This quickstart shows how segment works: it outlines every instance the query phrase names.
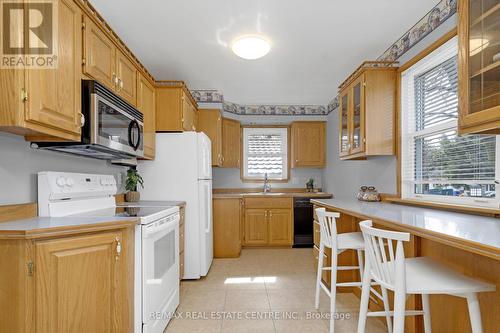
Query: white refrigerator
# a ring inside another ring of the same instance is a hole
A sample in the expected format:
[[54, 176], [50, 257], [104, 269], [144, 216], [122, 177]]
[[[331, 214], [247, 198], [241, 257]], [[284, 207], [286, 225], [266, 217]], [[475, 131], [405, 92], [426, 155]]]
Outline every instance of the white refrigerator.
[[144, 189], [139, 189], [141, 193], [141, 200], [163, 200], [186, 201], [185, 223], [184, 274], [184, 279], [197, 279], [207, 274], [213, 259], [212, 191], [211, 140], [203, 133], [186, 132], [182, 133], [156, 133], [156, 150], [155, 161], [140, 161], [137, 168], [144, 180]]

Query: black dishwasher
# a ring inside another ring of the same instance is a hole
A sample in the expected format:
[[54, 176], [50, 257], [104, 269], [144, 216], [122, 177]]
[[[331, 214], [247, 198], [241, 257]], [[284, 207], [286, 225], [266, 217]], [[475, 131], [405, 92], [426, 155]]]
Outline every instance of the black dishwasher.
[[298, 197], [294, 199], [294, 243], [293, 247], [297, 248], [302, 247], [313, 247], [314, 243], [313, 242], [313, 206], [309, 198], [302, 198]]

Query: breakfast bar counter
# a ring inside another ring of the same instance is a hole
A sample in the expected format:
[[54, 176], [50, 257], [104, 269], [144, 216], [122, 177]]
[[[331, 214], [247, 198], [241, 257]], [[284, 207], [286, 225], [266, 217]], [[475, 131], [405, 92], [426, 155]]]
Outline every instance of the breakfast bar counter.
[[[359, 231], [359, 222], [368, 219], [373, 221], [374, 226], [384, 229], [407, 232], [411, 234], [410, 241], [404, 245], [406, 257], [429, 257], [464, 274], [496, 285], [496, 292], [481, 293], [479, 296], [484, 332], [496, 332], [500, 324], [500, 257], [500, 219], [469, 214], [382, 202], [361, 202], [352, 198], [337, 198], [333, 199], [315, 199], [311, 200], [315, 207], [324, 207], [329, 211], [340, 212], [340, 217], [337, 221], [337, 228], [339, 233], [354, 231]], [[445, 295], [430, 295], [430, 303], [433, 332], [471, 332], [467, 304], [464, 298]], [[423, 323], [421, 318], [408, 316], [405, 320], [405, 332], [423, 332]], [[339, 255], [339, 265], [357, 265], [356, 255], [349, 250]], [[339, 272], [337, 282], [354, 281], [359, 279], [358, 273]], [[421, 299], [413, 295], [407, 302], [406, 309], [421, 309]], [[382, 310], [380, 304], [370, 301], [370, 310]], [[348, 290], [360, 297], [358, 287]]]
[[381, 202], [363, 202], [353, 199], [336, 198], [334, 199], [313, 199], [312, 201], [315, 205], [324, 207], [351, 215], [361, 219], [372, 219], [381, 225], [385, 225], [397, 230], [410, 232], [414, 235], [429, 239], [464, 249], [499, 260], [500, 260], [500, 219], [495, 218], [441, 210]]

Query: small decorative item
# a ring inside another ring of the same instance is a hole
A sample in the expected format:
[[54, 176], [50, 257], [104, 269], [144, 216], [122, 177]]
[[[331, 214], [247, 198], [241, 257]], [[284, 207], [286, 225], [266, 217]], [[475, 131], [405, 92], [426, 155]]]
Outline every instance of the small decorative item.
[[376, 189], [376, 188], [372, 186], [368, 187], [366, 186], [362, 186], [358, 192], [357, 195], [357, 199], [361, 201], [373, 202], [377, 202], [381, 201], [380, 195]]
[[306, 184], [307, 191], [309, 192], [313, 192], [314, 190], [314, 179], [310, 178]]
[[128, 202], [138, 202], [140, 199], [140, 192], [137, 191], [137, 185], [140, 184], [142, 188], [144, 188], [143, 183], [143, 178], [141, 177], [136, 169], [129, 169], [127, 172], [127, 176], [125, 188], [126, 188], [127, 192], [125, 196], [125, 200]]

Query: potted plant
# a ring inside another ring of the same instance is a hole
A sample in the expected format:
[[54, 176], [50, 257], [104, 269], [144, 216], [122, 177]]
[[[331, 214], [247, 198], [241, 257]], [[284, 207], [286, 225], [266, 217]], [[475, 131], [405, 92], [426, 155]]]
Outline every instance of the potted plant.
[[310, 178], [306, 184], [307, 191], [309, 192], [313, 192], [314, 188], [314, 179]]
[[143, 183], [143, 178], [141, 177], [136, 169], [129, 169], [127, 172], [127, 177], [126, 181], [125, 188], [127, 191], [125, 196], [125, 200], [128, 202], [138, 202], [140, 199], [140, 194], [137, 190], [137, 186], [139, 183], [141, 187], [144, 188]]

